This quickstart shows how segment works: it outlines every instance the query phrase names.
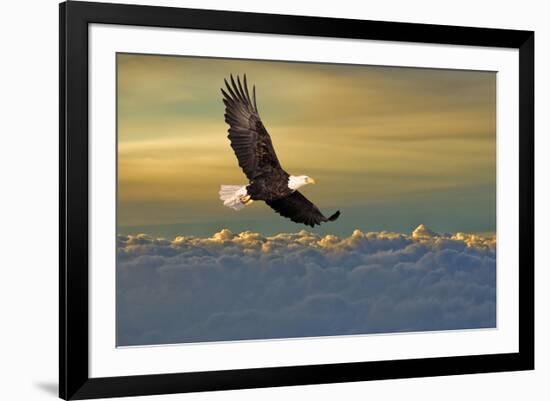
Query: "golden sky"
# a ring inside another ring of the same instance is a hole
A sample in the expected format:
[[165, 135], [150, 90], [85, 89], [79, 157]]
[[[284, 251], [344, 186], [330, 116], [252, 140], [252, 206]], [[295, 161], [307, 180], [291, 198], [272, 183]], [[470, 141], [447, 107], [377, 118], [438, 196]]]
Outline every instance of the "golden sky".
[[496, 212], [496, 73], [488, 72], [222, 59], [118, 54], [118, 78], [118, 231], [124, 234], [146, 229], [155, 234], [208, 234], [227, 227], [237, 231], [248, 229], [261, 232], [296, 231], [303, 228], [275, 214], [260, 201], [239, 212], [224, 207], [218, 197], [219, 184], [246, 184], [246, 180], [229, 145], [220, 88], [228, 74], [247, 74], [249, 86], [255, 85], [260, 116], [271, 136], [281, 164], [290, 174], [315, 177], [317, 184], [300, 190], [327, 215], [339, 208], [342, 212], [340, 220], [316, 230], [320, 232], [351, 233], [353, 229], [407, 231], [422, 223], [440, 231], [495, 231]]

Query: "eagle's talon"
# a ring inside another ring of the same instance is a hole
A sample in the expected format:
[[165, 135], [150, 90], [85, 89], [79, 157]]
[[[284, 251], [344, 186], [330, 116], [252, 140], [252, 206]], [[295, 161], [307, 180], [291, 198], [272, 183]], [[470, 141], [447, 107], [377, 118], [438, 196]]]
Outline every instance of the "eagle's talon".
[[246, 196], [241, 196], [240, 199], [241, 203], [245, 204], [245, 205], [251, 202], [252, 202], [251, 196], [249, 195], [244, 195]]

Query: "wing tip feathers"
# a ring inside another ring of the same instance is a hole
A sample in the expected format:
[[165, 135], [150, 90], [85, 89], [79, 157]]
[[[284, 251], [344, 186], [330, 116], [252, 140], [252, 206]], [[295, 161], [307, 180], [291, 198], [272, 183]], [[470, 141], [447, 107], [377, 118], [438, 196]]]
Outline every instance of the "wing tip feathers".
[[337, 211], [328, 218], [327, 221], [333, 221], [337, 220], [341, 213], [339, 210]]
[[224, 78], [224, 81], [226, 88], [220, 88], [224, 97], [230, 101], [237, 102], [241, 102], [250, 107], [257, 113], [256, 97], [255, 90], [255, 85], [253, 85], [252, 98], [248, 89], [246, 72], [243, 76], [243, 80], [241, 81], [239, 73], [235, 75], [231, 72], [229, 76], [229, 82], [227, 78]]

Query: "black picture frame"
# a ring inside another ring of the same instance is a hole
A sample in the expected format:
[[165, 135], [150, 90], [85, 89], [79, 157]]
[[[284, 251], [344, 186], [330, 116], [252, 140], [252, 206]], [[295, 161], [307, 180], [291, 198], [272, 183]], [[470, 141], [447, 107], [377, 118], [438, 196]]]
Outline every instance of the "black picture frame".
[[[525, 31], [449, 26], [235, 12], [70, 1], [59, 5], [60, 34], [59, 76], [60, 88], [60, 222], [59, 253], [60, 257], [59, 348], [59, 396], [64, 399], [82, 399], [296, 385], [509, 371], [534, 369], [534, 31]], [[519, 263], [519, 352], [512, 353], [317, 365], [133, 376], [89, 378], [88, 263], [89, 258], [88, 241], [88, 25], [92, 23], [126, 25], [310, 36], [510, 48], [519, 49]]]

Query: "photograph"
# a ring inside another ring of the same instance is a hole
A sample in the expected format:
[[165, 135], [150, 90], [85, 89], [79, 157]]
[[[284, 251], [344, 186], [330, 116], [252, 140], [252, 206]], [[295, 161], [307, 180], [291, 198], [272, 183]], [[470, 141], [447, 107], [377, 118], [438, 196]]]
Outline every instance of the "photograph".
[[276, 340], [332, 336], [385, 335], [456, 330], [495, 330], [497, 326], [497, 162], [497, 73], [493, 71], [244, 59], [128, 53], [116, 53], [116, 133], [117, 137], [116, 240], [116, 347], [235, 341]]

